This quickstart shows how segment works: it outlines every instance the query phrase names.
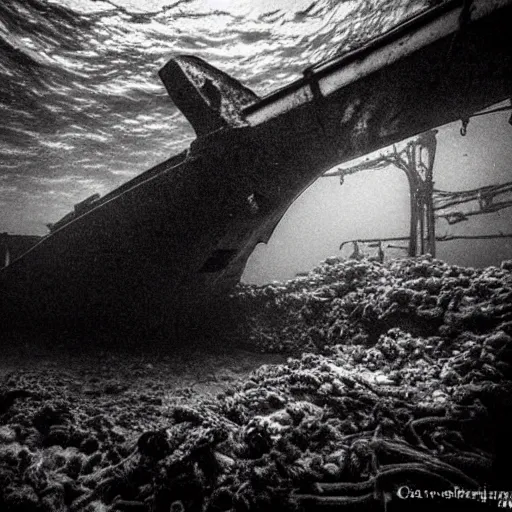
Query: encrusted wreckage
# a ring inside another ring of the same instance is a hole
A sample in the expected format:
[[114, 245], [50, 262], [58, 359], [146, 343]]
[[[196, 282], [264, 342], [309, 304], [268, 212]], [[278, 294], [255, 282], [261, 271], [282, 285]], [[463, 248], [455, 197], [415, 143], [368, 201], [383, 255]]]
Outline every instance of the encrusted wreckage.
[[313, 181], [333, 166], [476, 112], [511, 96], [512, 59], [509, 32], [512, 19], [512, 0], [449, 0], [418, 14], [363, 47], [309, 68], [301, 79], [261, 99], [232, 78], [193, 56], [174, 57], [159, 73], [171, 97], [196, 130], [197, 137], [188, 150], [147, 171], [102, 198], [93, 198], [52, 229], [39, 243], [0, 272], [0, 302], [4, 326], [18, 322], [85, 321], [95, 320], [122, 325], [150, 325], [156, 327], [182, 317], [184, 312], [232, 288], [237, 283], [256, 244], [267, 241], [288, 207]]
[[[0, 510], [55, 511], [228, 512], [388, 511], [427, 510], [490, 511], [510, 499], [510, 475], [506, 468], [512, 456], [512, 261], [504, 261], [500, 268], [475, 269], [453, 266], [425, 256], [384, 263], [331, 258], [302, 278], [261, 287], [241, 284], [233, 295], [230, 309], [237, 319], [235, 337], [264, 352], [300, 355], [281, 364], [266, 364], [233, 380], [236, 370], [201, 364], [191, 373], [183, 367], [178, 378], [169, 378], [179, 353], [144, 350], [145, 359], [127, 354], [96, 355], [87, 364], [63, 368], [54, 360], [5, 375], [0, 382]], [[196, 370], [204, 377], [212, 369], [210, 393], [197, 381]], [[190, 352], [185, 359], [187, 368], [195, 367]], [[92, 369], [91, 361], [102, 361]]]
[[[436, 243], [457, 240], [494, 239], [512, 238], [512, 233], [502, 233], [467, 235], [450, 234], [436, 235], [436, 220], [443, 219], [450, 225], [466, 221], [473, 216], [494, 213], [512, 206], [512, 201], [509, 197], [512, 193], [512, 182], [490, 185], [470, 190], [446, 191], [434, 188], [433, 168], [437, 144], [436, 138], [437, 130], [431, 130], [416, 137], [399, 151], [395, 145], [389, 150], [348, 167], [337, 168], [323, 175], [324, 178], [338, 177], [342, 186], [346, 176], [368, 170], [374, 171], [392, 166], [405, 172], [409, 183], [410, 201], [410, 231], [408, 236], [386, 237], [346, 240], [340, 244], [340, 251], [349, 243], [354, 247], [350, 259], [362, 259], [365, 255], [359, 245], [377, 249], [377, 259], [382, 262], [385, 256], [383, 242], [387, 242], [386, 247], [406, 250], [411, 258], [420, 254], [436, 255]], [[477, 115], [512, 109], [512, 105], [482, 112]], [[408, 247], [393, 245], [388, 242], [403, 242], [408, 241]], [[466, 207], [464, 212], [461, 208], [462, 204]], [[502, 200], [497, 200], [500, 195]]]

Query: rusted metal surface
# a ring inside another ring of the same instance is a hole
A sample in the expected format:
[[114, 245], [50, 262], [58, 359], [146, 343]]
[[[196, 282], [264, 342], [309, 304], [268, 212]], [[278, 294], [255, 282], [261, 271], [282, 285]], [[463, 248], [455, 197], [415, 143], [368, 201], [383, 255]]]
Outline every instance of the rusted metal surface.
[[408, 143], [399, 151], [394, 144], [391, 151], [386, 151], [381, 154], [357, 164], [346, 168], [339, 168], [323, 175], [324, 178], [339, 177], [341, 185], [346, 176], [362, 171], [383, 169], [392, 166], [404, 172], [407, 178], [409, 186], [410, 208], [410, 229], [408, 255], [412, 257], [422, 254], [436, 255], [435, 238], [435, 222], [433, 196], [433, 169], [437, 143], [437, 130], [431, 130], [420, 135]]
[[243, 108], [251, 105], [258, 101], [258, 96], [239, 82], [198, 58], [191, 56], [181, 56], [171, 60], [160, 70], [159, 74], [173, 102], [185, 116], [193, 127], [198, 137], [220, 129], [246, 126], [247, 124], [242, 115]]
[[0, 297], [5, 323], [62, 319], [74, 325], [81, 320], [159, 328], [178, 319], [201, 304], [207, 304], [237, 283], [256, 244], [267, 241], [287, 208], [319, 176], [333, 166], [472, 113], [511, 96], [512, 63], [509, 27], [512, 21], [512, 0], [490, 1], [474, 1], [471, 19], [462, 27], [459, 22], [464, 2], [450, 2], [441, 10], [433, 11], [384, 37], [361, 53], [318, 66], [292, 87], [260, 100], [238, 82], [190, 57], [176, 58], [161, 73], [171, 95], [193, 124], [198, 137], [187, 151], [170, 159], [95, 202], [86, 211], [70, 219], [0, 273]]

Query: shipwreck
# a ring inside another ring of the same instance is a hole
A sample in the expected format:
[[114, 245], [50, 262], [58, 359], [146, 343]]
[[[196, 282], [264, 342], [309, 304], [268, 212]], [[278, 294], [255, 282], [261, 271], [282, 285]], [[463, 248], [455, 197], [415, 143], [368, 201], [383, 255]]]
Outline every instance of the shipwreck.
[[103, 197], [94, 196], [76, 206], [74, 211], [51, 227], [50, 233], [0, 271], [0, 305], [4, 328], [20, 325], [43, 325], [62, 322], [77, 326], [80, 322], [153, 327], [175, 324], [178, 319], [211, 303], [236, 285], [256, 244], [267, 241], [289, 206], [313, 181], [334, 166], [447, 123], [468, 118], [475, 112], [512, 97], [512, 0], [449, 0], [419, 13], [360, 48], [308, 68], [299, 80], [262, 98], [232, 78], [193, 55], [172, 58], [159, 74], [173, 102], [192, 124], [197, 136], [188, 149], [138, 176]]

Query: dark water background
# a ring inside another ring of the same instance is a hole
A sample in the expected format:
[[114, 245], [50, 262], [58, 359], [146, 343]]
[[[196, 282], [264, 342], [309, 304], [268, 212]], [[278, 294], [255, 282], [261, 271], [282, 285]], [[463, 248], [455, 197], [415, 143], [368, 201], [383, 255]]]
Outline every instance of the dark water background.
[[[98, 191], [101, 195], [188, 146], [193, 137], [192, 129], [170, 101], [156, 73], [173, 54], [194, 54], [237, 78], [261, 96], [297, 78], [308, 65], [353, 48], [427, 6], [428, 0], [262, 0], [258, 2], [247, 0], [1, 0], [0, 13], [0, 232], [46, 234], [46, 223], [57, 221], [77, 202]], [[404, 177], [391, 170], [370, 176], [362, 174], [350, 177], [342, 188], [333, 180], [319, 180], [290, 210], [267, 248], [258, 248], [248, 265], [245, 279], [256, 282], [287, 277], [310, 267], [329, 254], [335, 254], [340, 241], [346, 238], [401, 234], [407, 231], [408, 203]], [[439, 179], [454, 190], [510, 180], [510, 136], [504, 116], [495, 116], [471, 124], [467, 139], [459, 141], [458, 128], [448, 127], [441, 131], [438, 156]], [[511, 253], [511, 246], [501, 242], [493, 252], [486, 245], [475, 247], [469, 260], [467, 247], [449, 250], [446, 255], [467, 264], [487, 264], [490, 251], [497, 260]], [[503, 212], [489, 222], [503, 230], [510, 226], [510, 214]]]

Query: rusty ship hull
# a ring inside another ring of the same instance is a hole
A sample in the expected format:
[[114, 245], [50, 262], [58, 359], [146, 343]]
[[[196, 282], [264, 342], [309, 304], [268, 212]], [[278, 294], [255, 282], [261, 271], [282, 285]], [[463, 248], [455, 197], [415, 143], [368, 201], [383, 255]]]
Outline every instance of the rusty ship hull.
[[0, 303], [4, 326], [49, 324], [54, 322], [159, 326], [175, 323], [190, 311], [213, 302], [236, 285], [256, 244], [268, 241], [277, 224], [293, 201], [328, 168], [443, 124], [469, 117], [473, 113], [512, 96], [512, 60], [509, 28], [512, 21], [512, 0], [448, 1], [418, 15], [357, 50], [308, 69], [298, 81], [261, 99], [241, 84], [197, 58], [185, 56], [173, 58], [159, 73], [173, 101], [193, 125], [197, 136], [188, 150], [140, 175], [104, 197], [95, 200], [54, 226], [50, 234], [0, 272]]

